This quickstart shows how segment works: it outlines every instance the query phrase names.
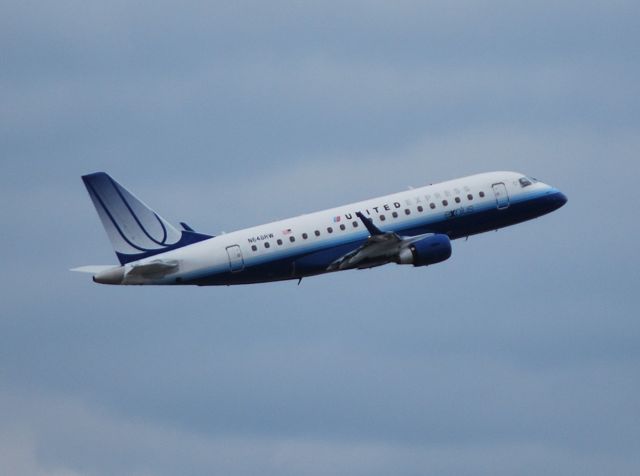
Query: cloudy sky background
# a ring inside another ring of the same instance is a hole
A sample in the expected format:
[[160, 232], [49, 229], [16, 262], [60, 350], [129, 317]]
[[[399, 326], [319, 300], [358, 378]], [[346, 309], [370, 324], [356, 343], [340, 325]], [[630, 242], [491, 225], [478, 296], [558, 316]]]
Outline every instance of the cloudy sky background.
[[[631, 1], [449, 2], [393, 1], [264, 2], [64, 1], [54, 2], [12, 1], [0, 3], [0, 236], [5, 272], [0, 274], [0, 473], [35, 475], [182, 474], [269, 475], [441, 475], [638, 474], [640, 470], [640, 326], [635, 298], [639, 281], [637, 181], [640, 170], [640, 4]], [[67, 269], [78, 265], [113, 263], [116, 259], [78, 176], [98, 170], [108, 171], [173, 223], [184, 220], [202, 232], [217, 233], [477, 172], [502, 169], [522, 171], [557, 186], [568, 195], [570, 204], [552, 215], [502, 231], [455, 242], [452, 260], [428, 269], [393, 266], [284, 283], [228, 288], [132, 288], [99, 286]]]

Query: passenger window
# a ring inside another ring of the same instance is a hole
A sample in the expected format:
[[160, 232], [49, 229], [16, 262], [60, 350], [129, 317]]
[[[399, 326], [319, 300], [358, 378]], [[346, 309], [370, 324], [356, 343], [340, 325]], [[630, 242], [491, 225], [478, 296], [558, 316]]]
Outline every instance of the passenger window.
[[343, 232], [346, 228], [347, 227], [343, 224], [340, 224], [340, 228]]
[[353, 221], [352, 224], [353, 228], [357, 228], [358, 227], [358, 223], [357, 221]]
[[447, 205], [448, 207], [448, 202], [447, 200], [443, 200], [442, 203], [442, 205], [446, 207]]
[[307, 233], [303, 233], [302, 236], [302, 238], [306, 240], [308, 238], [308, 234]]
[[289, 238], [290, 242], [293, 242], [291, 243], [295, 242], [295, 238], [294, 236], [290, 236]]
[[417, 208], [418, 212], [423, 212], [423, 208], [422, 206], [418, 206]]
[[392, 212], [392, 214], [393, 218], [397, 218], [398, 216], [397, 212], [393, 211], [395, 212]]
[[408, 209], [405, 209], [405, 213], [406, 215], [410, 215], [411, 211], [410, 213], [410, 209], [406, 208]]
[[431, 202], [433, 203], [430, 203], [430, 207], [431, 209], [435, 209], [436, 207], [435, 203]]
[[278, 239], [277, 242], [278, 245], [282, 245], [283, 243], [281, 239]]
[[381, 221], [385, 221], [386, 219], [385, 215], [380, 215], [380, 217], [379, 217]]
[[481, 192], [480, 190], [479, 195], [481, 198], [486, 196], [485, 195], [485, 194], [482, 190]]
[[256, 245], [252, 245], [251, 247], [252, 251], [257, 251], [257, 247]]
[[328, 227], [327, 230], [328, 233], [332, 233], [333, 232], [333, 228], [332, 227]]
[[265, 242], [264, 245], [265, 248], [270, 248], [270, 244], [269, 242]]
[[468, 194], [467, 197], [467, 198], [469, 201], [473, 200], [473, 196], [472, 194]]
[[315, 230], [314, 234], [316, 235], [314, 236], [318, 236], [316, 237], [320, 236], [320, 232], [319, 230]]
[[460, 203], [461, 200], [460, 197], [455, 197], [455, 201], [456, 203]]

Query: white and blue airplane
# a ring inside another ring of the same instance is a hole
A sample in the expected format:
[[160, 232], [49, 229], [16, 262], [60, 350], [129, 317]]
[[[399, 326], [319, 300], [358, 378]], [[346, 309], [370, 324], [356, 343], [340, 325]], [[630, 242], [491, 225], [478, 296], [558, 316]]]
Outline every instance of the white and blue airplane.
[[302, 278], [341, 270], [370, 268], [390, 263], [426, 266], [447, 260], [452, 254], [451, 240], [501, 228], [542, 216], [563, 206], [568, 200], [558, 189], [519, 173], [509, 172], [485, 173], [426, 186], [216, 236], [196, 232], [183, 222], [180, 229], [173, 226], [104, 172], [96, 172], [82, 178], [121, 265], [85, 266], [72, 270], [91, 273], [95, 282], [105, 284], [132, 285], [226, 285], [259, 283]]

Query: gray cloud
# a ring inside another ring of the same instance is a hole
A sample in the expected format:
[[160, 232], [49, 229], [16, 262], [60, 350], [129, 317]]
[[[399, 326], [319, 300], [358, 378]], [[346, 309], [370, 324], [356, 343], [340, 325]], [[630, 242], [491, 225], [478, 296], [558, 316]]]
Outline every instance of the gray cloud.
[[[605, 6], [569, 1], [518, 5], [508, 2], [349, 2], [345, 4], [298, 2], [169, 3], [69, 2], [24, 2], [0, 6], [0, 39], [3, 67], [0, 71], [1, 219], [5, 270], [0, 276], [3, 295], [0, 322], [0, 470], [13, 474], [391, 474], [635, 474], [639, 468], [637, 402], [640, 331], [632, 298], [638, 276], [634, 212], [638, 143], [637, 4], [611, 1]], [[174, 223], [183, 219], [206, 232], [225, 231], [485, 170], [517, 169], [558, 186], [569, 195], [569, 205], [552, 215], [513, 228], [455, 243], [453, 260], [425, 270], [396, 266], [285, 283], [233, 288], [179, 289], [100, 287], [66, 269], [81, 264], [114, 262], [111, 250], [78, 175], [106, 169]]]
[[[425, 470], [440, 474], [472, 473], [477, 474], [537, 474], [542, 471], [560, 475], [575, 470], [597, 473], [605, 469], [624, 474], [632, 472], [638, 461], [623, 454], [586, 451], [578, 449], [568, 450], [543, 442], [521, 442], [513, 439], [487, 443], [468, 441], [446, 442], [436, 444], [406, 443], [399, 441], [359, 440], [228, 435], [216, 436], [190, 433], [161, 425], [122, 418], [86, 404], [81, 401], [51, 397], [44, 399], [2, 394], [2, 402], [15, 410], [10, 418], [3, 417], [3, 429], [0, 433], [0, 451], [4, 456], [5, 468], [24, 474], [55, 475], [118, 473], [141, 474], [203, 474], [213, 469], [230, 474], [252, 474], [258, 466], [264, 474], [383, 474], [400, 470], [405, 474], [423, 474]], [[67, 469], [71, 461], [76, 470]]]

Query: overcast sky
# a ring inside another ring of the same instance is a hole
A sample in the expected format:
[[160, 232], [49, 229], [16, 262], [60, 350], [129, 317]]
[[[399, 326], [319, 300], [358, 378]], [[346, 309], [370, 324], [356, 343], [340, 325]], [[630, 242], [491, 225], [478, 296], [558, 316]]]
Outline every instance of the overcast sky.
[[[591, 475], [640, 473], [640, 326], [636, 302], [639, 277], [637, 182], [640, 172], [640, 5], [637, 1], [443, 2], [410, 1], [272, 2], [65, 1], [7, 1], [0, 4], [0, 243], [5, 267], [0, 276], [0, 473], [28, 475], [327, 475]], [[425, 269], [393, 265], [290, 282], [225, 288], [101, 287], [69, 267], [117, 262], [81, 181], [82, 173], [106, 170], [172, 222], [185, 221], [202, 232], [217, 233], [483, 171], [517, 169], [564, 190], [570, 202], [556, 213], [515, 227], [455, 242], [451, 260]]]

